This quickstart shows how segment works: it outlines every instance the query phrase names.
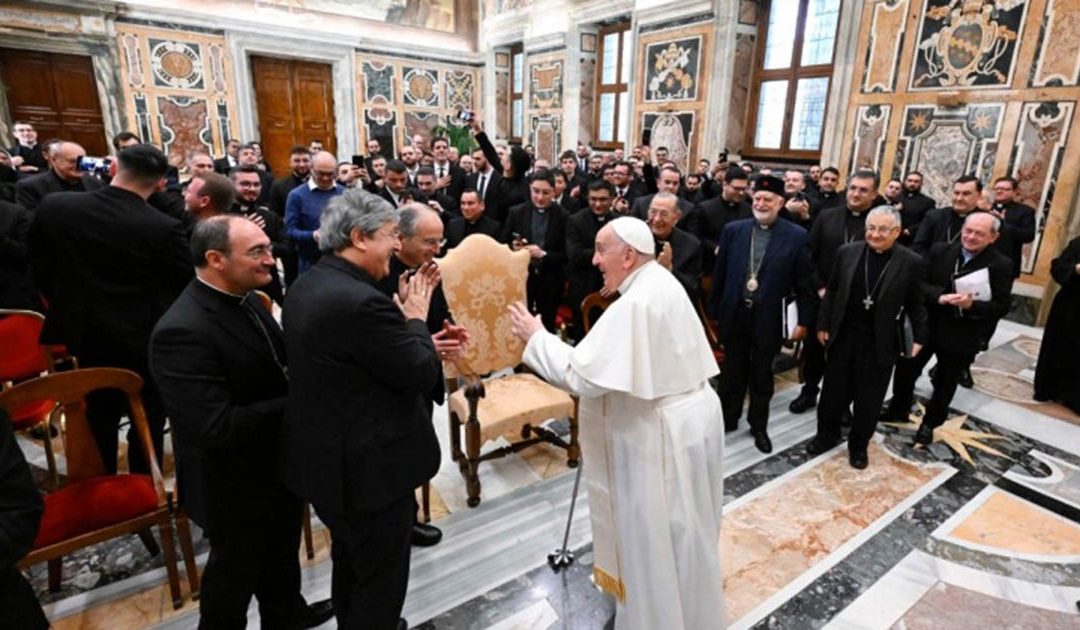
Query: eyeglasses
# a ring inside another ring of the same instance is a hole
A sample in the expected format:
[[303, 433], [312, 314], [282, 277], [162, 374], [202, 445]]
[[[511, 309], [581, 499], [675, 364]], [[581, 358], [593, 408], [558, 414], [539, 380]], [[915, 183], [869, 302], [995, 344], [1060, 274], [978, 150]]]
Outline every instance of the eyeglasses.
[[237, 182], [236, 185], [239, 188], [257, 188], [261, 187], [261, 182]]
[[268, 245], [261, 246], [256, 246], [245, 251], [244, 255], [249, 258], [257, 260], [268, 256], [272, 256], [272, 246]]
[[337, 175], [336, 171], [325, 171], [313, 170], [312, 172], [315, 177], [328, 178], [333, 178]]
[[866, 233], [871, 234], [878, 234], [885, 235], [899, 228], [896, 226], [877, 226], [867, 225], [865, 228]]
[[676, 213], [672, 212], [668, 210], [661, 210], [649, 209], [648, 214], [649, 218], [659, 218], [665, 220], [673, 219]]
[[421, 242], [425, 245], [432, 247], [437, 247], [441, 249], [443, 247], [448, 243], [447, 239], [435, 239], [429, 238], [427, 239], [422, 239]]

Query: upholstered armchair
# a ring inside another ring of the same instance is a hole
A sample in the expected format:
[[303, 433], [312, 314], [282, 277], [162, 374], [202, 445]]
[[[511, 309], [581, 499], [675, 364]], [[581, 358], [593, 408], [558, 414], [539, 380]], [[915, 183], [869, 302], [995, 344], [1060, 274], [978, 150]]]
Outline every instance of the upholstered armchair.
[[[515, 301], [525, 301], [529, 254], [525, 251], [514, 252], [486, 235], [474, 234], [438, 261], [444, 294], [454, 320], [468, 329], [472, 340], [462, 360], [444, 365], [447, 382], [451, 453], [466, 482], [469, 507], [480, 504], [481, 487], [478, 472], [481, 463], [517, 452], [538, 443], [544, 442], [566, 449], [568, 466], [577, 467], [580, 456], [578, 440], [577, 400], [565, 392], [545, 382], [533, 374], [520, 370], [524, 344], [512, 334], [508, 306]], [[486, 439], [496, 437], [519, 425], [521, 440], [483, 454], [479, 450]], [[546, 419], [568, 417], [570, 424], [569, 441], [539, 424]], [[481, 378], [499, 372], [504, 374]]]

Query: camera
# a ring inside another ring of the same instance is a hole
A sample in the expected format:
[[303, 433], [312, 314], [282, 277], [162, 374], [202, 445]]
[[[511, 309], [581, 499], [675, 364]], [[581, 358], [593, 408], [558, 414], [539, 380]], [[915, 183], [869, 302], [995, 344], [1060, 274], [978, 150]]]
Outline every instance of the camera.
[[106, 157], [98, 157], [78, 156], [78, 171], [88, 173], [98, 176], [108, 175], [111, 168], [112, 158]]
[[459, 122], [466, 123], [470, 123], [475, 119], [475, 114], [472, 110], [466, 109], [461, 109], [457, 111], [456, 117]]

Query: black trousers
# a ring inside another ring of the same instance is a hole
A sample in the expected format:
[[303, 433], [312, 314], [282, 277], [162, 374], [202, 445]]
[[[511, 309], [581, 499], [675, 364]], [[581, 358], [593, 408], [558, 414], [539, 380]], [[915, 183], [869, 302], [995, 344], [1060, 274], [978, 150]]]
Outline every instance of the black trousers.
[[300, 568], [298, 554], [302, 514], [302, 502], [283, 489], [276, 505], [247, 510], [249, 517], [207, 531], [210, 547], [209, 557], [202, 578], [199, 628], [205, 630], [246, 628], [247, 612], [252, 595], [258, 600], [262, 628], [295, 629], [303, 627], [302, 616], [307, 607], [300, 591]]
[[284, 275], [285, 285], [287, 288], [295, 281], [299, 274], [298, 269], [298, 256], [295, 249], [291, 244], [288, 248], [282, 255], [281, 258]]
[[[117, 469], [119, 423], [122, 416], [130, 413], [126, 396], [121, 392], [113, 390], [101, 390], [87, 396], [87, 419], [101, 455], [107, 473], [115, 473]], [[163, 403], [151, 376], [146, 360], [111, 356], [88, 348], [78, 355], [81, 367], [113, 367], [131, 370], [139, 374], [144, 382], [141, 396], [148, 422], [152, 441], [159, 467], [162, 466], [164, 433], [166, 415]], [[133, 419], [126, 434], [128, 446], [127, 458], [129, 471], [133, 473], [149, 474], [149, 465], [145, 458]]]
[[766, 345], [756, 338], [752, 331], [753, 309], [740, 305], [734, 315], [732, 329], [724, 341], [725, 357], [719, 380], [718, 391], [723, 411], [726, 430], [735, 429], [742, 414], [743, 401], [749, 388], [750, 398], [748, 420], [752, 432], [761, 432], [767, 429], [770, 402], [774, 392], [772, 364], [778, 350], [773, 344]]
[[530, 273], [527, 282], [527, 297], [529, 310], [540, 315], [546, 329], [551, 332], [557, 332], [555, 321], [557, 309], [562, 295], [563, 281], [554, 277]]
[[[816, 334], [809, 334], [804, 338], [802, 349], [803, 371], [803, 385], [800, 395], [817, 397], [820, 390], [820, 384], [826, 372], [826, 356], [825, 349], [817, 339]], [[810, 326], [810, 330], [814, 331], [814, 326]]]
[[853, 453], [865, 453], [869, 442], [874, 433], [878, 415], [886, 393], [893, 366], [881, 367], [876, 353], [866, 351], [874, 345], [873, 331], [841, 330], [828, 349], [821, 400], [818, 409], [818, 437], [828, 443], [837, 442], [841, 436], [841, 416], [853, 401], [853, 422], [848, 438], [849, 451]]
[[25, 630], [45, 630], [50, 627], [32, 587], [19, 570], [13, 566], [0, 567], [0, 628], [7, 628]]
[[932, 356], [937, 355], [937, 369], [932, 380], [933, 394], [926, 408], [923, 423], [931, 427], [940, 426], [946, 419], [949, 406], [956, 391], [961, 373], [969, 366], [974, 359], [975, 353], [953, 353], [940, 351], [929, 344], [913, 359], [902, 359], [897, 363], [893, 387], [893, 398], [889, 407], [890, 413], [906, 415], [914, 399], [914, 388], [916, 380]]
[[408, 492], [380, 511], [355, 511], [344, 514], [329, 512], [316, 508], [320, 518], [329, 527], [332, 538], [332, 577], [331, 596], [339, 629], [394, 630], [400, 618], [407, 588], [411, 547], [411, 531], [415, 516], [415, 497], [413, 492]]

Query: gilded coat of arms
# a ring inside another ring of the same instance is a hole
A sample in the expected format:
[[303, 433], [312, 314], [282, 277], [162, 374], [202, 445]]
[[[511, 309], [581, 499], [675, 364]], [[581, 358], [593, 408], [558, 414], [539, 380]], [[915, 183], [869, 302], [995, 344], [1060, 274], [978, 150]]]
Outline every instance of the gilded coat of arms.
[[913, 84], [915, 88], [998, 86], [1008, 84], [1015, 56], [1018, 33], [1021, 28], [1026, 7], [1025, 0], [950, 0], [944, 4], [928, 5], [924, 16], [923, 37], [918, 46]]

